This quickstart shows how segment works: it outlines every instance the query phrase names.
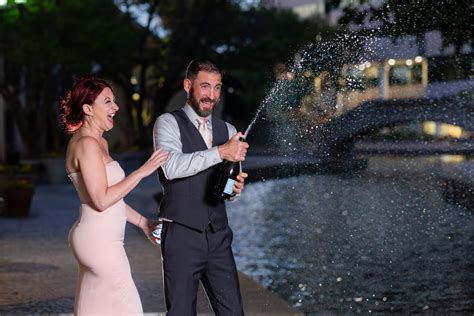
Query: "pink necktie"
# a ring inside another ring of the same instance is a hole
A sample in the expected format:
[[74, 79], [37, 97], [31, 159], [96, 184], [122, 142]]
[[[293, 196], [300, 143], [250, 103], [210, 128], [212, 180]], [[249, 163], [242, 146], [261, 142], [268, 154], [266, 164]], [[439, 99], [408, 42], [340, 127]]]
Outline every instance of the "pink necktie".
[[212, 146], [211, 134], [209, 129], [208, 126], [208, 119], [206, 118], [199, 118], [197, 119], [198, 123], [198, 127], [199, 131], [203, 138], [208, 148], [211, 148]]

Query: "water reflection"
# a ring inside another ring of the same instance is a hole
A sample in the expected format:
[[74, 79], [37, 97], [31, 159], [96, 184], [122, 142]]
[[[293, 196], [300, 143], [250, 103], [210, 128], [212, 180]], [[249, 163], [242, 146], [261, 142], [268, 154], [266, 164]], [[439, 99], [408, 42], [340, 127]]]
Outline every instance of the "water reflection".
[[229, 203], [229, 214], [234, 233], [234, 249], [239, 269], [287, 299], [290, 304], [309, 314], [325, 312], [396, 312], [411, 313], [424, 312], [465, 313], [474, 311], [474, 259], [474, 223], [473, 212], [445, 201], [439, 185], [438, 173], [441, 162], [438, 158], [383, 158], [370, 158], [369, 168], [358, 175], [343, 176], [333, 175], [312, 175], [260, 182], [247, 185], [245, 193], [237, 203]]

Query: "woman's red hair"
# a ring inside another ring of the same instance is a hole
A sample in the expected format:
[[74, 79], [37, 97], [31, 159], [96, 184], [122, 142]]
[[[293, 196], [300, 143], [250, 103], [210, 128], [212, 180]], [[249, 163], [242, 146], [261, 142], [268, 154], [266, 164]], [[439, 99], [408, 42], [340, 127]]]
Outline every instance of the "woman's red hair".
[[62, 125], [64, 125], [67, 132], [72, 134], [79, 128], [82, 126], [84, 118], [84, 113], [82, 107], [85, 104], [93, 104], [99, 94], [106, 88], [113, 90], [110, 84], [105, 81], [105, 80], [93, 77], [85, 77], [78, 80], [60, 103], [61, 114], [60, 119]]

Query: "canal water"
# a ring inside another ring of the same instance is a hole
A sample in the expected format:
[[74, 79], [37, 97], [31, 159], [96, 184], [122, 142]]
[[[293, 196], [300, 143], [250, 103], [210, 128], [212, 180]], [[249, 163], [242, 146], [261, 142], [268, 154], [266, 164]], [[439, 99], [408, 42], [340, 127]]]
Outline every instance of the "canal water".
[[360, 173], [347, 175], [315, 174], [271, 180], [248, 184], [238, 202], [229, 203], [228, 211], [234, 234], [234, 248], [238, 269], [278, 294], [295, 307], [309, 315], [351, 313], [404, 313], [473, 314], [474, 307], [474, 212], [445, 201], [439, 182], [442, 162], [439, 157], [412, 158], [375, 156], [369, 158], [368, 168]]

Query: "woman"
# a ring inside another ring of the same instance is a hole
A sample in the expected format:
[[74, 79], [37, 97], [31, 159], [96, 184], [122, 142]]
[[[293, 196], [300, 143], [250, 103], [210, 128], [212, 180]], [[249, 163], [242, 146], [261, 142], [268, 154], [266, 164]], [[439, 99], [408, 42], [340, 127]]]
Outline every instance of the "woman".
[[125, 227], [127, 221], [141, 228], [147, 237], [151, 237], [152, 231], [157, 223], [149, 220], [123, 202], [123, 198], [145, 177], [158, 169], [167, 160], [167, 153], [160, 150], [155, 151], [143, 165], [126, 177], [118, 162], [113, 160], [109, 154], [107, 141], [103, 137], [103, 133], [113, 128], [115, 115], [118, 109], [111, 86], [103, 80], [89, 77], [79, 80], [61, 103], [63, 125], [72, 136], [68, 145], [66, 157], [66, 168], [70, 178], [76, 188], [81, 202], [80, 217], [70, 230], [69, 243], [80, 267], [74, 307], [74, 315], [143, 315], [142, 305], [135, 285], [131, 276], [129, 263], [123, 246]]

